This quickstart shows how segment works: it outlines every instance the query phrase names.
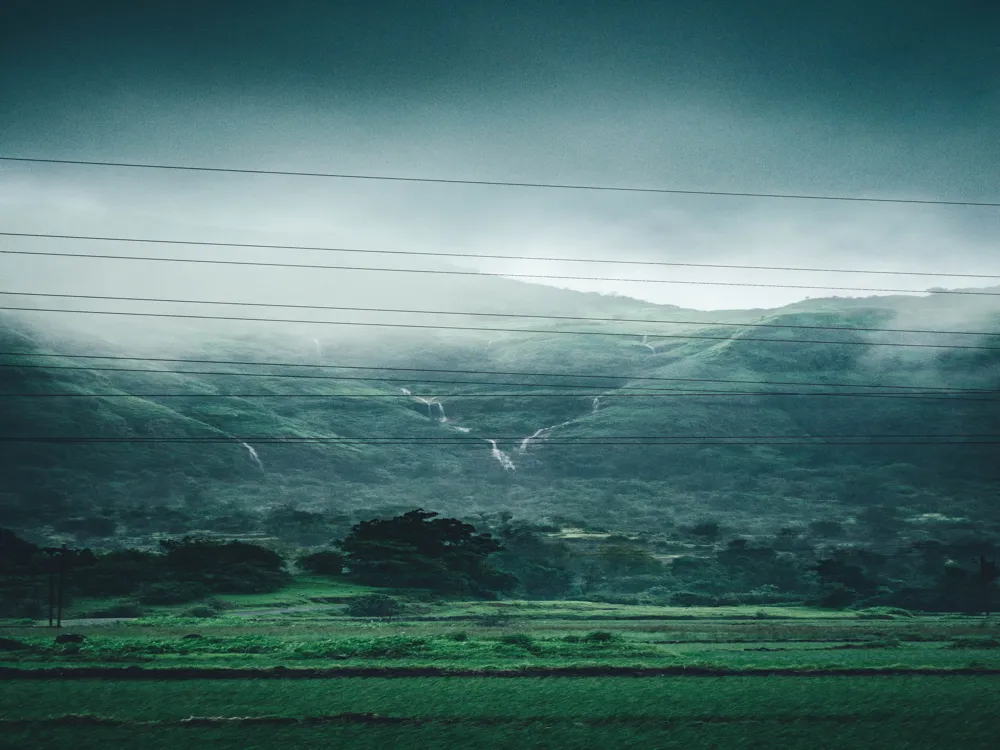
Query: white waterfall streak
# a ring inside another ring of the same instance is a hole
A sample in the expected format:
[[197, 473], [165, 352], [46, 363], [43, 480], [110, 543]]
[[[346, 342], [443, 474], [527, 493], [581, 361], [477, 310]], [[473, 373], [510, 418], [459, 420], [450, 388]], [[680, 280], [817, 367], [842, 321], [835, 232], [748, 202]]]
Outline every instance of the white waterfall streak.
[[531, 441], [542, 437], [547, 434], [549, 428], [540, 428], [530, 436], [523, 439], [520, 444], [518, 451], [521, 454], [525, 454]]
[[501, 465], [505, 471], [515, 471], [516, 468], [512, 460], [503, 452], [499, 449], [495, 440], [491, 439], [486, 439], [491, 445], [491, 454]]
[[561, 427], [568, 425], [573, 420], [569, 420], [549, 427], [541, 428], [531, 435], [523, 439], [520, 444], [518, 450], [518, 454], [525, 454], [531, 442], [547, 438], [551, 432]]
[[[448, 422], [443, 405], [435, 398], [428, 399], [420, 396], [412, 396], [416, 401], [427, 406], [428, 418], [442, 423]], [[411, 392], [405, 389], [400, 389], [407, 395], [412, 395]], [[434, 415], [436, 411], [437, 416]]]
[[258, 467], [263, 470], [263, 465], [256, 451], [252, 446], [245, 442], [241, 442], [241, 444], [248, 452], [251, 458]]

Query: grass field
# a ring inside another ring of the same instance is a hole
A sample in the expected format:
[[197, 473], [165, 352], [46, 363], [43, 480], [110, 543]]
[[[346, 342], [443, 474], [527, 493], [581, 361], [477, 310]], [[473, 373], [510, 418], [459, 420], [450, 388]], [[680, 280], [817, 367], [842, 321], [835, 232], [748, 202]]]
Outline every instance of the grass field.
[[403, 619], [384, 621], [348, 618], [338, 596], [308, 580], [277, 596], [243, 598], [222, 618], [182, 618], [165, 609], [152, 617], [114, 624], [80, 623], [71, 630], [86, 636], [81, 644], [54, 644], [53, 631], [20, 623], [3, 628], [0, 636], [14, 641], [0, 656], [0, 748], [110, 747], [152, 750], [198, 745], [225, 748], [464, 748], [774, 747], [995, 748], [1000, 714], [993, 696], [1000, 687], [1000, 628], [983, 618], [812, 610], [803, 608], [663, 608], [572, 602], [411, 602]]

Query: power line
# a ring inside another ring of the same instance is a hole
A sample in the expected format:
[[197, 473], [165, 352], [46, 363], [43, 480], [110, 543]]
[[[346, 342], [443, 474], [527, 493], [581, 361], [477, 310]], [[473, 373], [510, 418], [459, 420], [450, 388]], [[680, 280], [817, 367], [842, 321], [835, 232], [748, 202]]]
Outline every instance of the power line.
[[[915, 386], [913, 390], [888, 393], [868, 392], [853, 393], [840, 391], [832, 392], [807, 391], [803, 392], [716, 390], [699, 389], [693, 390], [620, 386], [610, 393], [606, 390], [593, 393], [465, 393], [439, 394], [450, 398], [550, 397], [611, 398], [649, 396], [805, 396], [874, 398], [915, 398], [923, 400], [968, 401], [994, 402], [998, 399], [984, 398], [969, 398], [963, 394], [990, 395], [999, 391], [984, 389], [946, 390], [942, 389], [922, 390]], [[405, 392], [389, 394], [327, 393], [290, 394], [286, 393], [77, 393], [26, 393], [0, 393], [0, 398], [82, 398], [86, 397], [115, 398], [129, 397], [146, 398], [386, 398], [419, 400], [420, 396]], [[155, 370], [140, 368], [78, 367], [12, 363], [0, 363], [0, 368], [53, 370], [89, 372], [125, 372], [141, 374], [174, 376], [183, 375], [312, 379], [347, 381], [413, 383], [413, 379], [405, 379], [260, 373], [238, 373], [221, 371]], [[516, 388], [594, 388], [594, 385], [531, 383], [516, 383], [489, 381], [472, 381], [424, 380], [420, 383], [478, 386], [489, 385]]]
[[[450, 442], [467, 443], [479, 445], [490, 440], [521, 442], [526, 438], [522, 435], [487, 438], [476, 436], [461, 437], [456, 435], [441, 437], [408, 435], [374, 436], [315, 435], [309, 436], [283, 435], [230, 435], [214, 434], [201, 436], [142, 436], [32, 437], [32, 439], [114, 441], [125, 440], [139, 442], [169, 440], [180, 442], [229, 442], [274, 440], [285, 442], [309, 442], [322, 440], [332, 442], [375, 441], [404, 442], [417, 441], [429, 443]], [[1000, 438], [1000, 433], [919, 433], [915, 434], [747, 434], [725, 435], [700, 434], [678, 435], [620, 435], [574, 438], [537, 438], [530, 440], [551, 444], [561, 441], [574, 444], [581, 442], [617, 440], [754, 440], [758, 439], [785, 440], [853, 439], [858, 440], [954, 438]], [[9, 436], [0, 439], [15, 440], [22, 436]]]
[[[827, 392], [791, 392], [769, 391], [754, 392], [740, 391], [675, 391], [662, 390], [639, 393], [604, 392], [582, 393], [464, 393], [439, 394], [450, 399], [480, 398], [484, 399], [507, 398], [556, 398], [560, 397], [617, 399], [621, 398], [686, 397], [690, 396], [705, 397], [834, 397], [927, 400], [1000, 403], [1000, 398], [972, 398], [962, 395], [950, 396], [938, 393], [929, 394], [911, 393], [904, 394]], [[0, 393], [0, 398], [120, 398], [124, 397], [139, 398], [291, 398], [362, 399], [409, 399], [414, 397], [407, 394], [368, 394], [346, 393], [301, 394], [239, 393], [234, 394], [126, 393]]]
[[469, 317], [490, 317], [546, 320], [677, 325], [695, 325], [727, 327], [789, 329], [949, 335], [1000, 336], [1000, 332], [909, 329], [757, 323], [753, 322], [741, 323], [704, 321], [621, 318], [537, 314], [423, 310], [388, 308], [369, 308], [361, 307], [230, 301], [73, 294], [5, 291], [0, 290], [0, 295], [70, 299], [80, 299], [110, 301], [150, 302], [154, 303], [297, 309], [346, 312], [388, 313]]
[[[117, 438], [89, 437], [36, 437], [22, 436], [12, 437], [0, 436], [0, 443], [88, 444], [119, 444], [166, 443], [199, 444], [252, 442], [256, 444], [302, 444], [389, 445], [404, 444], [408, 445], [439, 444], [422, 442], [418, 439], [389, 443], [372, 439], [257, 437], [242, 438], [238, 437], [195, 438], [153, 437], [148, 438], [126, 437]], [[966, 446], [975, 445], [999, 445], [1000, 440], [988, 441], [955, 440], [915, 441], [897, 441], [803, 442], [800, 437], [793, 441], [775, 441], [756, 439], [749, 441], [711, 440], [687, 440], [671, 442], [615, 442], [603, 441], [563, 443], [543, 441], [547, 444], [643, 446], [677, 446], [726, 445], [755, 447], [763, 445], [810, 446], [825, 448], [831, 446], [855, 446], [871, 448], [877, 446], [944, 445]], [[490, 441], [484, 437], [453, 444], [479, 447]]]
[[[161, 362], [180, 364], [215, 364], [243, 366], [375, 371], [498, 376], [571, 378], [576, 379], [634, 380], [652, 382], [683, 382], [814, 387], [879, 388], [980, 394], [1000, 392], [1000, 389], [980, 389], [892, 384], [872, 384], [693, 378], [632, 375], [628, 374], [612, 375], [518, 371], [498, 371], [400, 367], [320, 364], [279, 362], [252, 362], [241, 360], [229, 360], [124, 356], [0, 351], [0, 356], [75, 359], [95, 359], [105, 361], [128, 361]], [[214, 374], [253, 377], [296, 378], [328, 380], [347, 379], [337, 375], [219, 372], [152, 370], [132, 368], [69, 367], [62, 365], [47, 365], [4, 363], [0, 367], [68, 370], [142, 372], [172, 374]], [[431, 381], [416, 378], [394, 382], [448, 382], [444, 381]], [[503, 385], [548, 385], [529, 383], [503, 383]], [[361, 378], [361, 380], [386, 380], [378, 377]], [[483, 384], [475, 381], [462, 381], [474, 384]], [[600, 387], [596, 383], [586, 387]]]
[[338, 173], [312, 172], [158, 164], [0, 156], [1, 161], [159, 170], [256, 175], [286, 176], [437, 184], [487, 186], [638, 193], [809, 200], [902, 204], [1000, 207], [1000, 203], [947, 200], [860, 197], [850, 196], [695, 190], [595, 185], [433, 178]]
[[14, 232], [0, 232], [0, 236], [72, 240], [210, 247], [310, 251], [401, 256], [441, 257], [445, 258], [540, 261], [672, 267], [753, 270], [892, 275], [950, 278], [1000, 279], [1000, 274], [981, 274], [824, 268], [722, 264], [611, 259], [569, 258], [468, 253], [453, 253], [422, 251], [384, 250], [321, 246], [291, 245], [181, 240], [108, 236], [74, 235]]
[[837, 291], [881, 292], [886, 293], [982, 296], [1000, 296], [1000, 292], [932, 289], [919, 290], [913, 289], [804, 285], [662, 279], [576, 276], [549, 274], [499, 273], [490, 272], [435, 269], [410, 269], [251, 261], [192, 258], [172, 258], [86, 253], [62, 253], [38, 251], [25, 251], [4, 249], [0, 254], [47, 257], [58, 257], [201, 264], [298, 269], [362, 271], [389, 273], [408, 273], [522, 279], [541, 279], [687, 285], [701, 285], [748, 288], [768, 288]]
[[[636, 338], [637, 334], [620, 332], [551, 330], [541, 329], [432, 325], [349, 321], [331, 321], [278, 318], [250, 318], [238, 316], [219, 316], [173, 313], [160, 313], [129, 311], [105, 311], [5, 306], [0, 306], [0, 310], [27, 312], [58, 313], [180, 319], [331, 325], [452, 331], [506, 332], [528, 334], [596, 336]], [[694, 334], [654, 334], [657, 339], [703, 340], [766, 343], [799, 344], [853, 345], [864, 346], [949, 349], [964, 350], [1000, 350], [1000, 347], [988, 346], [852, 341], [778, 339], [723, 336], [719, 337]]]

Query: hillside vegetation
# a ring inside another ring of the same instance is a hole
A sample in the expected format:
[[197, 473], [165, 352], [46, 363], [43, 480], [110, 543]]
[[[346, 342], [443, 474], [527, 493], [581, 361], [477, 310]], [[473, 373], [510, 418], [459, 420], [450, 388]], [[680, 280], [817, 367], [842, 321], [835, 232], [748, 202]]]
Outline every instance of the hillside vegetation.
[[[421, 506], [472, 520], [502, 511], [550, 526], [661, 533], [708, 518], [749, 536], [829, 518], [861, 536], [871, 507], [882, 510], [882, 526], [918, 537], [931, 523], [956, 532], [1000, 528], [997, 503], [996, 437], [1000, 432], [996, 393], [914, 395], [894, 386], [941, 389], [1000, 389], [1000, 349], [896, 347], [884, 343], [1000, 346], [999, 336], [865, 332], [862, 328], [955, 331], [1000, 331], [1000, 305], [990, 296], [883, 297], [811, 300], [775, 310], [698, 312], [617, 297], [557, 290], [504, 280], [478, 281], [483, 300], [518, 299], [517, 306], [489, 302], [463, 311], [574, 316], [628, 321], [441, 316], [379, 317], [429, 328], [254, 325], [210, 333], [154, 321], [143, 331], [108, 329], [102, 316], [83, 316], [72, 330], [50, 316], [4, 317], [0, 324], [4, 451], [0, 456], [0, 509], [3, 524], [38, 535], [81, 534], [87, 541], [193, 531], [273, 533], [297, 512], [318, 513], [341, 532], [357, 520]], [[831, 445], [832, 436], [902, 436], [883, 446]], [[936, 434], [959, 445], [919, 445]], [[157, 357], [204, 362], [124, 360], [115, 357]], [[435, 325], [509, 330], [440, 330]], [[658, 435], [679, 439], [679, 445], [656, 444]], [[24, 438], [83, 439], [78, 442], [40, 442]], [[741, 445], [712, 444], [733, 435]], [[820, 326], [817, 330], [761, 326]]]

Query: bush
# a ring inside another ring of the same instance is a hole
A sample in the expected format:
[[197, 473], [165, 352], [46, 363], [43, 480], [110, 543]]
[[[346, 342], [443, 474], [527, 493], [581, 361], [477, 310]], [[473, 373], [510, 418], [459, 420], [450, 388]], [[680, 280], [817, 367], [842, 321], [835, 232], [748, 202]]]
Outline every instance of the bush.
[[464, 631], [455, 631], [445, 635], [445, 638], [457, 642], [464, 642], [468, 640], [468, 634]]
[[475, 621], [479, 626], [486, 627], [500, 627], [505, 626], [511, 623], [513, 618], [504, 611], [497, 611], [478, 616]]
[[347, 613], [354, 617], [394, 617], [402, 612], [403, 606], [399, 601], [387, 595], [381, 594], [370, 594], [349, 598], [347, 605]]
[[346, 563], [345, 555], [336, 551], [322, 551], [302, 556], [296, 560], [299, 567], [315, 575], [338, 576], [342, 574]]
[[34, 620], [42, 619], [45, 615], [45, 607], [41, 601], [30, 599], [6, 599], [0, 598], [0, 617], [21, 620], [31, 620], [33, 624]]
[[141, 604], [163, 605], [184, 603], [201, 599], [208, 593], [205, 587], [196, 583], [173, 581], [142, 584], [138, 591], [138, 599]]
[[856, 617], [860, 619], [873, 620], [890, 620], [899, 617], [913, 617], [913, 613], [908, 610], [896, 607], [891, 607], [880, 606], [862, 609], [856, 611]]
[[715, 606], [718, 602], [717, 597], [712, 595], [689, 591], [679, 591], [671, 594], [669, 598], [670, 604], [677, 606]]
[[956, 649], [995, 649], [1000, 648], [1000, 640], [990, 637], [972, 636], [974, 637], [961, 637], [957, 638], [950, 644], [949, 648]]
[[200, 604], [183, 611], [183, 617], [209, 618], [218, 617], [220, 613], [217, 609], [206, 604]]
[[585, 635], [581, 639], [582, 642], [591, 643], [611, 643], [619, 638], [613, 633], [606, 631], [595, 631]]
[[86, 618], [136, 618], [144, 616], [145, 612], [144, 608], [136, 601], [123, 600], [115, 603], [105, 608], [84, 613], [80, 616]]
[[818, 603], [820, 607], [832, 609], [844, 609], [854, 602], [857, 598], [857, 593], [841, 585], [835, 585], [822, 595]]
[[504, 644], [518, 647], [530, 652], [536, 652], [540, 649], [532, 637], [525, 633], [513, 633], [507, 634], [500, 637], [499, 641]]
[[412, 656], [426, 650], [428, 642], [423, 638], [397, 635], [385, 638], [374, 639], [357, 649], [356, 655], [365, 658], [403, 658]]
[[220, 612], [232, 609], [236, 606], [232, 602], [215, 597], [209, 597], [204, 600], [203, 604], [212, 608]]

